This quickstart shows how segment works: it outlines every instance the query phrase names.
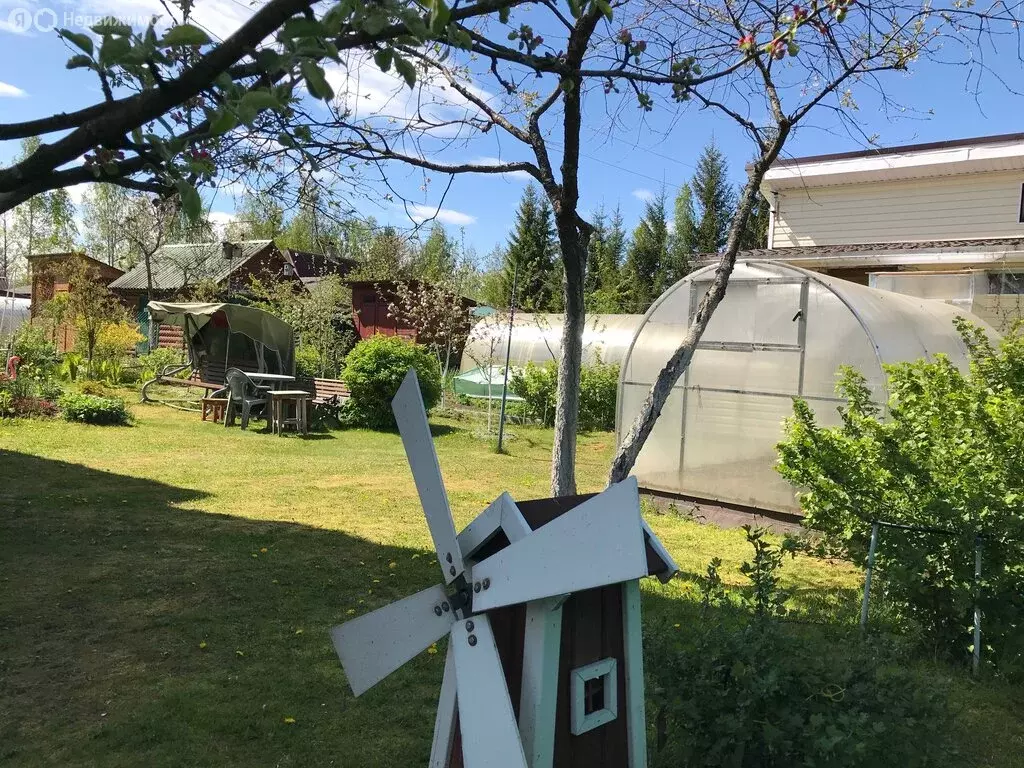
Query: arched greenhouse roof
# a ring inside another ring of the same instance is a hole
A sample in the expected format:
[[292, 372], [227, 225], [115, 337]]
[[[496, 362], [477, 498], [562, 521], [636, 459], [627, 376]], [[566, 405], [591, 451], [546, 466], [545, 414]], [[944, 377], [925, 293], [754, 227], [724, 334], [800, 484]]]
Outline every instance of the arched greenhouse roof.
[[[852, 365], [865, 376], [877, 402], [886, 401], [883, 365], [944, 354], [965, 370], [968, 355], [952, 320], [959, 315], [997, 335], [985, 322], [949, 304], [882, 291], [777, 262], [748, 261], [737, 264], [724, 299], [714, 314], [689, 367], [674, 388], [633, 470], [642, 487], [689, 497], [737, 504], [768, 510], [800, 513], [794, 489], [775, 472], [776, 445], [782, 437], [782, 421], [792, 413], [792, 398], [805, 397], [823, 425], [837, 423], [836, 372], [841, 365]], [[620, 378], [617, 419], [619, 437], [630, 426], [656, 377], [681, 340], [696, 307], [714, 277], [714, 266], [696, 271], [668, 289], [647, 312], [624, 358]]]
[[[513, 319], [510, 364], [513, 368], [524, 366], [528, 361], [540, 364], [559, 359], [564, 314], [537, 314], [516, 312]], [[598, 359], [605, 363], [620, 363], [632, 341], [635, 333], [644, 316], [627, 314], [587, 314], [583, 340], [585, 364], [595, 363]], [[498, 365], [503, 367], [509, 335], [509, 316], [507, 312], [497, 312], [479, 320], [472, 328], [463, 353], [461, 371]]]

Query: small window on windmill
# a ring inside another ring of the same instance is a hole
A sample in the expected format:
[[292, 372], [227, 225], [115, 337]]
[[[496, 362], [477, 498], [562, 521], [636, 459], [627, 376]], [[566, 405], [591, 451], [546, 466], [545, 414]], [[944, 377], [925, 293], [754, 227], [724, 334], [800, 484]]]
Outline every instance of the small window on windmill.
[[617, 663], [614, 658], [607, 658], [572, 671], [570, 685], [570, 722], [572, 735], [580, 735], [617, 719], [617, 681], [616, 677]]

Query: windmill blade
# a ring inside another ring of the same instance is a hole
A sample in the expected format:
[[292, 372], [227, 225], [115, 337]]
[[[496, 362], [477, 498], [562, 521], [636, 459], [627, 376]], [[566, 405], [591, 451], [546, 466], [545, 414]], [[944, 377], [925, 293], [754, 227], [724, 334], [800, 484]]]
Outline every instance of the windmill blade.
[[442, 571], [445, 583], [449, 584], [464, 572], [464, 565], [456, 534], [451, 512], [415, 371], [411, 367], [392, 401], [392, 407]]
[[394, 671], [445, 635], [455, 619], [452, 610], [444, 610], [448, 605], [448, 597], [443, 588], [437, 585], [331, 629], [332, 640], [354, 694], [358, 696]]
[[640, 578], [648, 574], [637, 484], [634, 478], [627, 478], [474, 566], [472, 571], [474, 612], [545, 598]]
[[477, 615], [453, 625], [450, 639], [456, 675], [456, 692], [464, 764], [466, 768], [528, 768], [505, 678], [489, 621], [485, 615]]

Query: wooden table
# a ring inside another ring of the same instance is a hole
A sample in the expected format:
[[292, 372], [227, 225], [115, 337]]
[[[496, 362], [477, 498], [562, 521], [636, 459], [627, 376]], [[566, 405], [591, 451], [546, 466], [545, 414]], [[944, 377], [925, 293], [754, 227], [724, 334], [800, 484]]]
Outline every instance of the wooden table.
[[291, 375], [253, 372], [246, 371], [246, 376], [255, 383], [266, 382], [270, 390], [275, 391], [285, 384], [296, 382], [296, 377]]
[[[308, 434], [309, 426], [309, 404], [312, 398], [312, 394], [303, 390], [273, 390], [268, 393], [270, 404], [270, 421], [272, 432], [276, 434], [282, 434], [286, 426], [294, 426], [297, 431], [304, 435]], [[287, 417], [288, 403], [294, 403], [295, 417]]]

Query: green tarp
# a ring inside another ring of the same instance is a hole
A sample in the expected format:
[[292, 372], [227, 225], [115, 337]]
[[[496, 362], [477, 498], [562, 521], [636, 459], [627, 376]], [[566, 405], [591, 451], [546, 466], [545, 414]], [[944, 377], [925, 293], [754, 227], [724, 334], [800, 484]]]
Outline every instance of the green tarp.
[[[504, 366], [491, 366], [474, 368], [455, 377], [453, 384], [456, 393], [467, 397], [501, 399], [502, 395], [504, 378]], [[522, 399], [512, 394], [510, 389], [507, 399], [509, 401], [518, 401]]]
[[[201, 337], [203, 343], [214, 356], [227, 355], [229, 338], [237, 334], [248, 337], [252, 342], [276, 353], [266, 359], [267, 371], [294, 374], [294, 336], [292, 327], [275, 316], [257, 308], [227, 303], [173, 303], [152, 301], [147, 305], [150, 315], [154, 322], [182, 327], [186, 332], [190, 347]], [[235, 338], [230, 338], [231, 350], [236, 348]], [[256, 347], [262, 359], [264, 353]]]

